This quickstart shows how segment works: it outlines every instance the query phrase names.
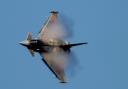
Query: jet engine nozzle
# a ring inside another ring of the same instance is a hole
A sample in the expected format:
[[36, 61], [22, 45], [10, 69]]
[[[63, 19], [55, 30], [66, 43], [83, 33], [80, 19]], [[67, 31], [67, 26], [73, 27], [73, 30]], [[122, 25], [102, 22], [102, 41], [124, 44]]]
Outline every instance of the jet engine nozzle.
[[27, 40], [25, 40], [18, 43], [24, 46], [29, 46], [30, 44], [31, 43]]
[[32, 38], [32, 33], [30, 31], [27, 36], [26, 40], [20, 42], [19, 44], [20, 44], [27, 47], [28, 46], [30, 45]]
[[32, 39], [32, 33], [30, 31], [27, 36], [26, 40], [25, 40], [19, 43], [22, 45], [28, 48], [29, 51], [32, 56], [34, 56], [34, 50], [30, 48]]

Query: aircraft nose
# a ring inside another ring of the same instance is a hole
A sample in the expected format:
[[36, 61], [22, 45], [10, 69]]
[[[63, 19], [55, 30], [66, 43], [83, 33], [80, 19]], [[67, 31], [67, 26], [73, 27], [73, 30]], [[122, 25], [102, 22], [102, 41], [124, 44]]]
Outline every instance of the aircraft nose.
[[18, 43], [22, 45], [25, 46], [29, 45], [29, 41], [27, 40], [25, 40]]

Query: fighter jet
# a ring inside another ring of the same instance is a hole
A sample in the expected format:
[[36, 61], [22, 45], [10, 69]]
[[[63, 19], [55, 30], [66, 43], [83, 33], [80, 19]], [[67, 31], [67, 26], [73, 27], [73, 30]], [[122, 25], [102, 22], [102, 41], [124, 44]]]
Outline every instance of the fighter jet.
[[63, 31], [60, 30], [64, 29], [61, 27], [61, 24], [59, 24], [58, 19], [58, 12], [56, 11], [52, 11], [50, 12], [51, 14], [48, 18], [39, 32], [36, 38], [33, 39], [32, 37], [32, 33], [30, 31], [28, 34], [27, 39], [19, 43], [22, 45], [26, 47], [27, 47], [27, 48], [32, 56], [36, 55], [35, 54], [35, 52], [37, 52], [42, 56], [42, 60], [50, 70], [61, 83], [66, 83], [65, 72], [65, 65], [66, 67], [65, 59], [63, 58], [67, 58], [64, 56], [66, 56], [70, 53], [70, 49], [75, 46], [86, 44], [88, 43], [86, 42], [82, 43], [78, 43], [72, 44], [67, 41], [65, 41], [62, 39], [64, 35], [65, 35]]

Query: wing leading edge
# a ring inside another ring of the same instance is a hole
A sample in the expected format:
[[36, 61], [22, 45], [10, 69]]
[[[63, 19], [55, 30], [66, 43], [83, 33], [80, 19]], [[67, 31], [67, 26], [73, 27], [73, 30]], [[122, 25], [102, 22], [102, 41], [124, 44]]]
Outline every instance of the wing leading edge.
[[58, 20], [58, 14], [57, 13], [59, 12], [52, 11], [51, 14], [46, 21], [40, 31], [37, 37], [37, 39], [41, 40], [42, 41], [47, 43], [49, 40], [54, 39], [63, 39], [66, 35], [66, 33], [63, 29], [62, 25]]
[[57, 24], [57, 13], [53, 12], [55, 13], [51, 12], [52, 13], [48, 18], [44, 24], [39, 32], [38, 36], [36, 37], [42, 41], [46, 41], [52, 38], [52, 35], [54, 35], [53, 32], [55, 32], [53, 28], [54, 27], [56, 26], [53, 26]]

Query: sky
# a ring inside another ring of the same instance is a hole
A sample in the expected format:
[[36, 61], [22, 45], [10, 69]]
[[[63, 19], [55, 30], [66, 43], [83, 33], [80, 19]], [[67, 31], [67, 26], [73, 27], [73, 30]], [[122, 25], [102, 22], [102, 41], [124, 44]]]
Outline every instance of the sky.
[[[128, 0], [0, 0], [0, 54], [0, 89], [128, 89], [128, 64], [127, 66], [128, 60], [128, 27]], [[27, 49], [18, 44], [19, 42], [25, 39], [28, 32], [33, 32], [33, 37], [37, 37], [36, 36], [47, 16], [49, 16], [51, 10], [56, 10], [64, 14], [68, 17], [74, 21], [73, 30], [74, 36], [70, 38], [71, 42], [88, 42], [88, 45], [81, 46], [73, 48], [72, 51], [75, 53], [80, 65], [75, 76], [71, 76], [71, 77], [66, 84], [60, 84], [58, 81], [41, 60], [40, 54], [36, 54], [34, 58], [28, 53]]]

